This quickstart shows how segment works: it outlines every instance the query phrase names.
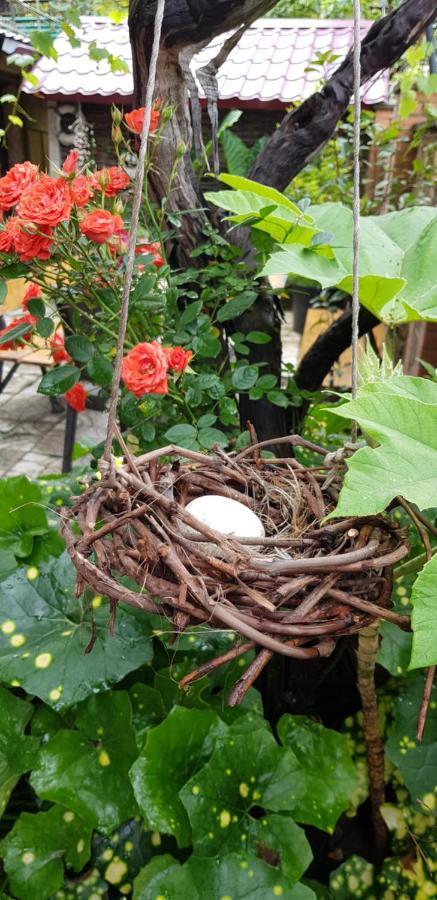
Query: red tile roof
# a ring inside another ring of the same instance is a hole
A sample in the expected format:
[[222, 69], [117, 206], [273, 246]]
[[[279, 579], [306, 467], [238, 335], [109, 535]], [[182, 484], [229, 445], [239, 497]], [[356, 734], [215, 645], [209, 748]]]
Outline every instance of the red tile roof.
[[[284, 105], [304, 99], [316, 89], [318, 81], [340, 63], [353, 44], [353, 24], [351, 20], [277, 19], [272, 18], [259, 20], [248, 28], [221, 68], [218, 77], [220, 102], [224, 106], [273, 106]], [[27, 84], [23, 90], [60, 98], [107, 99], [126, 102], [132, 98], [133, 82], [131, 71], [131, 53], [127, 23], [115, 25], [108, 18], [84, 16], [80, 33], [81, 47], [72, 48], [65, 34], [61, 33], [55, 40], [58, 62], [42, 57], [33, 70], [39, 81], [38, 88], [33, 89]], [[381, 73], [362, 89], [363, 102], [370, 105], [389, 101], [388, 73]], [[111, 72], [107, 60], [99, 63], [90, 60], [85, 46], [92, 42], [124, 60], [129, 65], [129, 73]], [[194, 70], [213, 58], [227, 35], [221, 35], [195, 57], [192, 66]], [[326, 66], [326, 71], [319, 69], [314, 72], [304, 71], [314, 62], [317, 55], [328, 51], [337, 55], [338, 59]], [[361, 25], [361, 36], [365, 36], [372, 23], [364, 20]]]

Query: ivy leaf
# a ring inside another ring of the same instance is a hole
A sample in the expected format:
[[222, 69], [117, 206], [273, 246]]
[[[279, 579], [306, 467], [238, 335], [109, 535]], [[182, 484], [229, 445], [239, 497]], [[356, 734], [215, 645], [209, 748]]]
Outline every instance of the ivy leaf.
[[61, 730], [41, 749], [30, 779], [33, 788], [42, 799], [61, 803], [81, 816], [86, 823], [104, 833], [109, 833], [138, 812], [128, 775], [129, 769], [137, 755], [135, 734], [132, 723], [132, 711], [128, 692], [118, 691], [90, 697], [78, 707], [74, 730]]
[[398, 769], [413, 800], [435, 791], [437, 766], [437, 686], [433, 687], [426, 725], [422, 742], [417, 744], [416, 736], [417, 718], [423, 691], [423, 676], [410, 677], [406, 682], [401, 695], [396, 700], [394, 728], [386, 745], [386, 754]]
[[108, 635], [108, 607], [97, 594], [92, 600], [97, 638], [92, 653], [83, 655], [92, 634], [91, 619], [86, 602], [77, 600], [74, 594], [75, 573], [68, 556], [64, 554], [59, 560], [41, 568], [39, 576], [37, 570], [29, 570], [29, 575], [38, 576], [31, 582], [23, 571], [0, 583], [0, 679], [7, 682], [15, 681], [56, 709], [64, 708], [83, 699], [92, 693], [106, 688], [151, 658], [152, 650], [144, 614], [119, 606], [114, 637]]
[[0, 707], [1, 711], [0, 724], [0, 817], [2, 816], [12, 791], [20, 776], [31, 769], [35, 759], [39, 744], [38, 738], [25, 735], [24, 731], [33, 713], [33, 708], [31, 704], [19, 699], [4, 688], [0, 688]]
[[31, 482], [24, 476], [16, 476], [11, 478], [0, 480], [0, 549], [9, 553], [3, 553], [0, 560], [3, 578], [7, 575], [8, 568], [12, 570], [12, 553], [21, 562], [31, 564], [61, 554], [64, 543], [54, 531], [50, 531], [42, 493], [38, 485]]
[[433, 556], [423, 567], [414, 584], [411, 599], [413, 609], [411, 621], [413, 632], [412, 653], [409, 668], [412, 669], [437, 665], [437, 599], [436, 594], [437, 572], [437, 556]]
[[277, 728], [281, 742], [292, 750], [300, 764], [305, 783], [305, 791], [297, 801], [294, 811], [294, 817], [300, 822], [313, 825], [321, 829], [332, 832], [339, 817], [348, 807], [350, 796], [357, 786], [357, 777], [345, 736], [323, 726], [303, 716], [294, 716], [286, 714], [279, 721]]
[[291, 750], [280, 748], [271, 734], [263, 727], [259, 728], [255, 726], [250, 733], [235, 734], [232, 729], [206, 765], [185, 784], [179, 795], [188, 814], [193, 834], [193, 845], [197, 854], [210, 856], [236, 850], [247, 840], [250, 811], [255, 807], [273, 811], [292, 811], [304, 790], [305, 786], [296, 758]]
[[78, 368], [68, 365], [63, 366], [58, 366], [51, 369], [44, 374], [38, 386], [37, 392], [49, 396], [54, 396], [63, 394], [77, 383], [80, 377], [80, 372]]
[[348, 461], [348, 468], [337, 507], [327, 518], [354, 515], [371, 515], [383, 511], [398, 494], [423, 510], [437, 504], [437, 470], [436, 466], [437, 436], [437, 385], [426, 379], [407, 376], [397, 376], [386, 382], [373, 382], [364, 385], [359, 389], [357, 399], [347, 402], [336, 408], [336, 415], [351, 420], [356, 420], [365, 433], [380, 446], [374, 448], [366, 447], [358, 450]]
[[64, 860], [67, 867], [79, 872], [90, 857], [90, 829], [70, 810], [56, 805], [47, 811], [35, 814], [21, 813], [10, 832], [0, 843], [0, 851], [14, 896], [23, 900], [45, 900], [54, 894], [62, 885], [64, 878]]
[[188, 709], [175, 706], [162, 723], [149, 731], [143, 750], [131, 769], [131, 778], [136, 799], [147, 820], [150, 829], [174, 835], [180, 847], [189, 846], [191, 838], [190, 827], [187, 815], [177, 792], [211, 754], [217, 738], [225, 733], [226, 726], [215, 713], [209, 710]]

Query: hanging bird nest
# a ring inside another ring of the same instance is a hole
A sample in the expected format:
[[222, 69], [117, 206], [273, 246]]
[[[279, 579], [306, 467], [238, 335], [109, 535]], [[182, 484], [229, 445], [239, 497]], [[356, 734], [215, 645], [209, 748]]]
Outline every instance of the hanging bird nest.
[[[320, 465], [309, 468], [294, 458], [263, 458], [261, 451], [279, 440], [255, 444], [238, 453], [227, 454], [218, 447], [209, 455], [170, 446], [133, 459], [125, 447], [127, 463], [87, 489], [72, 509], [64, 510], [62, 529], [77, 575], [78, 595], [88, 586], [110, 599], [112, 624], [118, 601], [164, 617], [175, 636], [194, 625], [234, 631], [240, 639], [230, 651], [196, 669], [182, 680], [183, 686], [251, 648], [260, 650], [232, 692], [229, 703], [237, 704], [274, 653], [304, 660], [330, 656], [339, 637], [356, 633], [379, 617], [408, 628], [409, 620], [390, 609], [392, 567], [409, 552], [404, 532], [395, 523], [381, 516], [341, 519], [324, 524], [324, 517], [336, 506], [343, 469], [325, 450], [296, 436], [278, 441], [306, 447], [321, 454]], [[200, 522], [185, 510], [188, 503], [201, 495], [219, 495], [239, 501], [255, 513], [264, 525], [265, 537], [228, 537]], [[120, 576], [129, 576], [138, 586], [137, 592], [120, 583]]]

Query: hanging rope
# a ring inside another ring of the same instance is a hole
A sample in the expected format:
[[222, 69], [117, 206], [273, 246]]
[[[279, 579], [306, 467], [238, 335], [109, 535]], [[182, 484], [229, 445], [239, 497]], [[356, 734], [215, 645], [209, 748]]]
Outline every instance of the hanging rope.
[[145, 111], [133, 197], [132, 212], [128, 244], [125, 277], [123, 287], [120, 315], [120, 320], [110, 402], [108, 413], [107, 429], [104, 449], [102, 457], [103, 462], [110, 465], [111, 461], [112, 442], [117, 411], [118, 397], [121, 377], [122, 363], [128, 316], [129, 299], [132, 281], [135, 258], [135, 251], [145, 170], [145, 164], [156, 75], [165, 0], [157, 0], [157, 5], [154, 26], [154, 33], [145, 102]]

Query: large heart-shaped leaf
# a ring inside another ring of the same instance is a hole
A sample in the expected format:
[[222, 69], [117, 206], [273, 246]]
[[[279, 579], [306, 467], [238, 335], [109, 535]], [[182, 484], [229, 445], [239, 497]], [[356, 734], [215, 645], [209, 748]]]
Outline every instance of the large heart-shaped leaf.
[[180, 792], [180, 797], [188, 813], [193, 833], [193, 843], [196, 853], [209, 856], [217, 853], [232, 852], [251, 839], [249, 832], [251, 810], [258, 808], [275, 812], [292, 811], [305, 790], [305, 778], [294, 755], [291, 750], [280, 748], [271, 734], [265, 727], [257, 727], [255, 723], [251, 732], [240, 734], [234, 732], [232, 727], [212, 756], [209, 762], [188, 781]]
[[332, 832], [339, 817], [348, 808], [350, 796], [357, 787], [357, 775], [350, 754], [346, 737], [303, 716], [294, 716], [286, 714], [280, 719], [277, 728], [281, 742], [292, 750], [299, 762], [305, 779], [306, 790], [297, 800], [293, 815], [300, 822], [313, 825], [321, 829]]
[[412, 669], [437, 665], [437, 556], [433, 556], [425, 565], [415, 581], [411, 598], [413, 609], [411, 622], [413, 631], [412, 653], [409, 668]]
[[168, 854], [154, 857], [146, 867], [139, 873], [134, 883], [134, 900], [156, 900], [161, 897], [167, 900], [232, 900], [266, 900], [266, 897], [281, 897], [285, 900], [316, 900], [316, 896], [311, 889], [301, 884], [290, 885], [287, 879], [273, 866], [268, 865], [254, 855], [239, 852], [214, 858], [200, 858], [193, 855], [182, 867], [179, 862]]
[[64, 861], [67, 867], [79, 872], [90, 857], [90, 839], [91, 835], [89, 827], [70, 810], [55, 805], [47, 811], [35, 814], [23, 813], [19, 816], [12, 829], [0, 844], [0, 851], [14, 896], [20, 900], [43, 900], [55, 894], [64, 881]]
[[123, 691], [114, 691], [89, 698], [78, 707], [74, 730], [60, 730], [46, 746], [42, 746], [31, 776], [31, 784], [38, 795], [43, 799], [61, 803], [78, 814], [92, 827], [108, 834], [138, 812], [128, 775], [129, 770], [137, 755], [135, 735], [132, 723], [132, 711], [128, 693]]
[[218, 738], [226, 732], [226, 726], [213, 711], [174, 707], [165, 720], [157, 726], [149, 730], [143, 750], [132, 768], [131, 779], [137, 801], [146, 818], [150, 829], [174, 835], [180, 847], [190, 844], [191, 832], [186, 812], [178, 795], [180, 789], [195, 771], [199, 769], [211, 754]]
[[417, 718], [423, 692], [423, 675], [408, 678], [400, 696], [396, 700], [394, 728], [386, 744], [386, 754], [399, 770], [413, 801], [435, 792], [437, 767], [437, 686], [433, 687], [423, 739], [419, 744], [416, 739]]
[[406, 376], [398, 376], [386, 382], [374, 382], [363, 385], [358, 392], [357, 399], [347, 402], [336, 408], [336, 415], [351, 420], [356, 420], [367, 436], [380, 445], [375, 448], [366, 447], [358, 450], [348, 461], [348, 468], [337, 507], [329, 516], [370, 515], [382, 512], [396, 496], [401, 495], [422, 509], [437, 505], [437, 385], [428, 380]]
[[20, 776], [31, 769], [35, 760], [39, 744], [38, 738], [25, 735], [24, 731], [33, 711], [31, 704], [19, 699], [7, 690], [0, 688], [0, 818], [3, 813], [12, 791]]
[[86, 602], [77, 600], [74, 591], [75, 572], [68, 556], [64, 554], [61, 558], [41, 568], [40, 574], [31, 570], [29, 574], [38, 576], [31, 582], [23, 571], [0, 583], [0, 679], [8, 683], [14, 681], [58, 710], [81, 700], [97, 690], [104, 690], [112, 683], [119, 681], [126, 674], [149, 660], [152, 654], [152, 646], [148, 634], [147, 620], [144, 614], [119, 606], [114, 637], [110, 636], [108, 630], [108, 607], [97, 594], [91, 601], [96, 629], [97, 638], [91, 653], [84, 654], [92, 634], [91, 618]]
[[63, 549], [63, 543], [58, 534], [50, 529], [45, 508], [45, 503], [40, 487], [31, 482], [23, 475], [0, 480], [0, 579], [8, 576], [13, 570], [13, 557], [21, 564], [37, 564], [61, 553]]

